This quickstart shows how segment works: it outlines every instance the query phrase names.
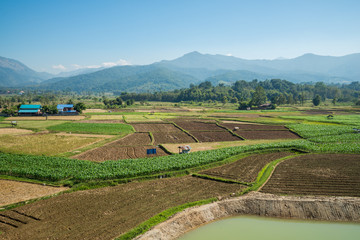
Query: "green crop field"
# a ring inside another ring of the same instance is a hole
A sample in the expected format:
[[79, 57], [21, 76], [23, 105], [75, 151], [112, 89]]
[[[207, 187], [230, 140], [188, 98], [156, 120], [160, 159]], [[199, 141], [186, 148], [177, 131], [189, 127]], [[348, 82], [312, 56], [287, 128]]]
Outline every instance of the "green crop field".
[[60, 132], [84, 133], [97, 134], [123, 135], [125, 136], [126, 135], [134, 131], [133, 127], [129, 125], [125, 124], [113, 123], [105, 123], [107, 124], [99, 123], [82, 123], [69, 122], [57, 125], [48, 127], [47, 129], [51, 131]]

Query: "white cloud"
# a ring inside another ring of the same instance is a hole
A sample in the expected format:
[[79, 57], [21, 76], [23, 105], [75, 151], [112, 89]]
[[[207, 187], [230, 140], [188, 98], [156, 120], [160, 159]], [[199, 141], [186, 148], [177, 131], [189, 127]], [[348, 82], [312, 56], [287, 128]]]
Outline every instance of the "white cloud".
[[230, 53], [227, 53], [226, 56], [234, 56]]
[[117, 66], [131, 65], [131, 63], [123, 59], [121, 59], [115, 62], [104, 62], [99, 65], [91, 65], [83, 66], [76, 64], [72, 64], [72, 67], [77, 70], [78, 69], [82, 69], [89, 68], [87, 69], [99, 68], [104, 67], [102, 68], [107, 68]]
[[64, 70], [67, 68], [60, 64], [58, 65], [53, 65], [52, 68], [55, 69]]

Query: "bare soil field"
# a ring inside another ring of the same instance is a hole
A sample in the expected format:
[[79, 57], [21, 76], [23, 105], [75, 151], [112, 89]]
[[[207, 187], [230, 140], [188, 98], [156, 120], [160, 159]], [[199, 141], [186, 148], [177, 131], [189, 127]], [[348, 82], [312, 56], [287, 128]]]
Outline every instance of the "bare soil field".
[[232, 141], [242, 141], [242, 139], [238, 137], [231, 134], [230, 132], [226, 131], [211, 132], [199, 131], [191, 131], [190, 133], [194, 136], [201, 142], [213, 142]]
[[141, 123], [137, 124], [131, 124], [137, 132], [153, 132], [151, 133], [158, 132], [181, 132], [181, 130], [173, 125], [174, 124], [166, 124], [162, 123], [160, 124], [152, 123], [146, 124], [148, 123]]
[[277, 159], [295, 154], [290, 152], [277, 152], [275, 153], [260, 154], [256, 154], [243, 158], [242, 158], [235, 162], [218, 167], [210, 169], [200, 172], [202, 174], [213, 176], [240, 181], [247, 182], [253, 182], [257, 179], [258, 174], [265, 165]]
[[33, 133], [33, 131], [24, 129], [10, 128], [0, 128], [0, 135], [16, 135], [29, 134]]
[[360, 154], [312, 154], [310, 155], [304, 155], [290, 159], [280, 163], [276, 168], [273, 174], [269, 180], [260, 191], [263, 192], [278, 194], [312, 195], [343, 196], [347, 196], [360, 197]]
[[179, 130], [177, 131], [179, 132], [156, 132], [152, 133], [154, 137], [155, 141], [155, 145], [159, 144], [170, 143], [191, 143], [196, 141], [190, 136], [186, 134], [186, 133]]
[[174, 121], [178, 126], [188, 131], [226, 131], [226, 130], [218, 126], [214, 123], [203, 122], [197, 121], [182, 121], [176, 120], [178, 121]]
[[169, 155], [160, 148], [156, 148], [157, 153], [158, 154], [147, 155], [147, 149], [155, 148], [154, 146], [129, 146], [127, 147], [117, 147], [119, 148], [111, 147], [107, 148], [103, 147], [91, 150], [76, 156], [74, 156], [71, 158], [82, 160], [88, 160], [97, 162], [101, 162], [109, 160], [130, 159], [150, 157], [155, 157]]
[[[73, 159], [87, 160], [101, 162], [101, 161], [122, 159], [135, 158], [148, 157], [146, 153], [146, 149], [152, 148], [152, 146], [143, 146], [146, 145], [151, 145], [151, 139], [148, 133], [134, 133], [123, 138], [112, 142], [105, 145], [101, 147], [93, 149], [72, 157]], [[167, 155], [163, 150], [158, 148], [156, 155], [149, 155], [149, 157]]]
[[222, 122], [224, 123], [220, 123], [220, 125], [225, 127], [231, 130], [235, 129], [235, 127], [239, 128], [241, 130], [287, 130], [287, 128], [285, 126], [281, 125], [269, 125], [253, 124], [235, 123], [228, 123]]
[[249, 140], [256, 139], [296, 139], [300, 138], [299, 136], [295, 134], [290, 131], [282, 130], [256, 130], [250, 131], [242, 130], [237, 130], [233, 132], [235, 133], [242, 137], [246, 139], [251, 139]]
[[166, 209], [186, 203], [219, 196], [228, 196], [232, 193], [240, 191], [245, 187], [237, 184], [229, 184], [186, 176], [179, 178], [173, 178], [131, 183], [115, 186], [71, 193], [40, 201], [11, 210], [3, 211], [1, 216], [4, 220], [0, 222], [1, 239], [29, 240], [36, 239], [53, 239], [56, 235], [56, 239], [112, 239], [129, 230], [149, 218]]
[[[81, 120], [85, 118], [85, 116], [80, 115], [77, 115], [73, 116], [48, 116], [47, 119], [50, 120], [67, 120], [72, 121]], [[17, 116], [19, 117], [10, 117], [5, 120], [12, 121], [29, 120], [35, 121], [36, 120], [46, 120], [46, 117], [40, 116], [35, 116], [21, 117]]]
[[45, 186], [41, 185], [7, 180], [0, 180], [0, 206], [3, 206], [32, 199], [41, 197], [57, 193], [62, 191], [69, 190], [65, 187], [57, 187]]

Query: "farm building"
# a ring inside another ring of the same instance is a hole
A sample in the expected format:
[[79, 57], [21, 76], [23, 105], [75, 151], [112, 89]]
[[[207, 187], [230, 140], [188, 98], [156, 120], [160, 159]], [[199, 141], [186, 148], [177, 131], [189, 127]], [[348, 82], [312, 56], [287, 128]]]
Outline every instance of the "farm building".
[[61, 113], [76, 113], [76, 109], [75, 111], [74, 108], [73, 104], [59, 104], [58, 103], [57, 108], [60, 114]]
[[41, 113], [41, 105], [26, 105], [22, 104], [20, 107], [19, 111], [18, 112], [19, 115], [40, 115]]

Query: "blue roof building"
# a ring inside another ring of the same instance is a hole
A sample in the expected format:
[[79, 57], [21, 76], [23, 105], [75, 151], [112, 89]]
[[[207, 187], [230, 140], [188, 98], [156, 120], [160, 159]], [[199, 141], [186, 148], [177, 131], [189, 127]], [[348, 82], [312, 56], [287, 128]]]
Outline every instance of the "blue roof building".
[[62, 112], [66, 113], [64, 112], [69, 113], [74, 113], [77, 111], [73, 109], [75, 108], [74, 107], [73, 104], [59, 104], [58, 103], [57, 108], [60, 114]]
[[17, 112], [21, 115], [36, 115], [41, 114], [41, 105], [23, 105], [25, 104], [21, 105], [19, 111]]

